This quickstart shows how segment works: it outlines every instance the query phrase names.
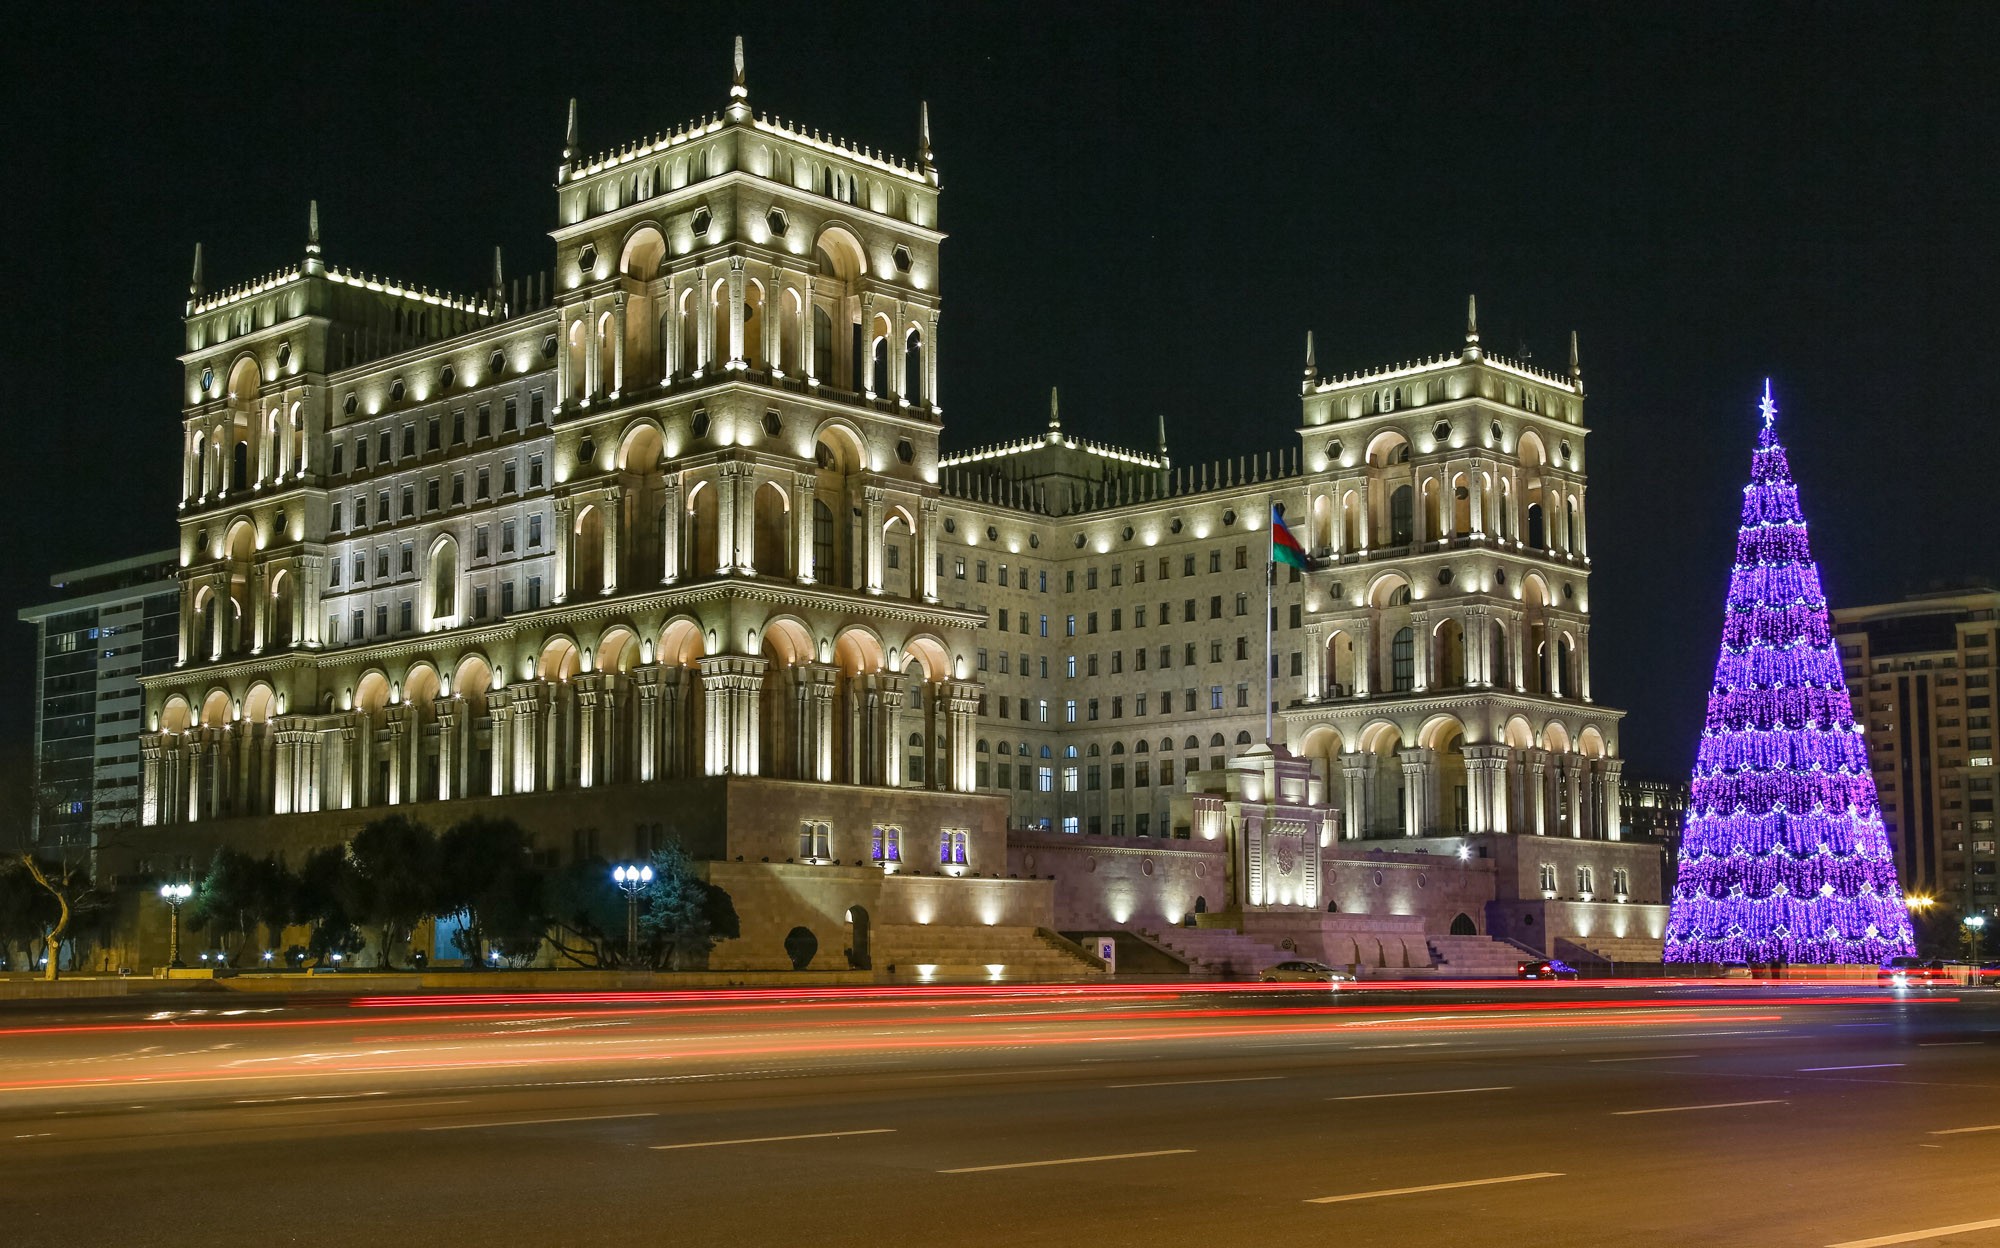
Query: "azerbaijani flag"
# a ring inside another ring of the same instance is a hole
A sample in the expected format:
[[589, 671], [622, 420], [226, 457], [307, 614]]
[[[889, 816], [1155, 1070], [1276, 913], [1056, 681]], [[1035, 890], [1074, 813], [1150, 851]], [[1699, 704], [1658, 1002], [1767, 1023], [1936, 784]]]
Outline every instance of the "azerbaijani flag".
[[1282, 504], [1274, 504], [1271, 524], [1272, 544], [1271, 560], [1273, 564], [1283, 564], [1304, 570], [1309, 566], [1305, 549], [1297, 540], [1284, 523]]

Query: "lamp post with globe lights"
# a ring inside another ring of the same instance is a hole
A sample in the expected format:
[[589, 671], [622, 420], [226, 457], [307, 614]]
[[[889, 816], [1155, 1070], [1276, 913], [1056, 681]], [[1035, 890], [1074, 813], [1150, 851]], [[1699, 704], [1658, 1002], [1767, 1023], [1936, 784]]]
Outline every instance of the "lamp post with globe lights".
[[1968, 962], [1976, 978], [1980, 962], [1980, 947], [1983, 930], [1987, 922], [1985, 915], [1974, 913], [1966, 917], [1963, 922], [1968, 934]]
[[168, 965], [170, 969], [182, 969], [184, 965], [179, 956], [179, 913], [181, 905], [191, 897], [193, 890], [191, 885], [184, 883], [170, 883], [161, 885], [159, 892], [170, 908], [170, 944]]
[[627, 957], [636, 961], [638, 922], [638, 900], [641, 893], [655, 878], [654, 869], [649, 865], [636, 865], [620, 864], [615, 867], [612, 874], [616, 885], [626, 894], [627, 906]]

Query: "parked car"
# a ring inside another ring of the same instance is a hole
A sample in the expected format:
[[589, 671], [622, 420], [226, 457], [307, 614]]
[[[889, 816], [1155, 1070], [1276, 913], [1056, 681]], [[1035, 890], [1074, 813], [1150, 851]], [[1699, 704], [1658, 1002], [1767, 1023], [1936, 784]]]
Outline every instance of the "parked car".
[[1579, 978], [1579, 972], [1567, 963], [1553, 958], [1519, 962], [1517, 970], [1518, 977], [1525, 980], [1574, 980]]
[[1274, 965], [1264, 970], [1260, 976], [1260, 981], [1268, 983], [1315, 983], [1336, 984], [1353, 981], [1353, 975], [1318, 962], [1307, 960], [1289, 960]]
[[1878, 982], [1892, 986], [1902, 987], [1954, 982], [1950, 968], [1944, 961], [1937, 959], [1928, 960], [1910, 956], [1901, 956], [1884, 960], [1878, 971]]

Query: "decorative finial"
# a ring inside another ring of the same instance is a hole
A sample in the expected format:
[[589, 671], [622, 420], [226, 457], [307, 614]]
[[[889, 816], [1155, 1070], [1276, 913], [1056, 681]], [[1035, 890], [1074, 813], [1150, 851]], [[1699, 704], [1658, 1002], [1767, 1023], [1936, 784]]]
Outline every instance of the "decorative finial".
[[201, 243], [197, 242], [195, 246], [191, 280], [189, 290], [190, 300], [199, 300], [204, 292], [203, 259], [203, 248]]
[[1163, 413], [1158, 416], [1157, 449], [1162, 468], [1170, 466], [1165, 418]]
[[504, 283], [502, 257], [502, 250], [500, 246], [496, 245], [493, 252], [492, 287], [496, 297], [504, 290]]
[[1306, 343], [1304, 373], [1305, 380], [1309, 383], [1316, 379], [1318, 375], [1315, 350], [1314, 333], [1309, 329], [1306, 335]]
[[1057, 387], [1051, 386], [1050, 407], [1048, 425], [1048, 441], [1053, 442], [1060, 440], [1060, 431], [1059, 400]]
[[920, 147], [919, 158], [921, 165], [927, 168], [933, 163], [933, 154], [927, 101], [920, 101]]
[[1573, 378], [1580, 378], [1582, 374], [1577, 331], [1572, 330], [1570, 337], [1569, 356], [1569, 369]]
[[308, 237], [306, 250], [308, 255], [319, 255], [321, 251], [320, 240], [320, 231], [318, 207], [316, 199], [311, 199], [309, 203]]
[[1476, 296], [1468, 295], [1466, 330], [1463, 357], [1467, 361], [1483, 358], [1480, 346], [1480, 337], [1477, 325]]
[[1777, 407], [1772, 392], [1770, 379], [1767, 376], [1759, 409], [1762, 416], [1764, 430], [1769, 431], [1773, 429], [1777, 411]]
[[729, 95], [729, 103], [726, 113], [731, 121], [740, 122], [748, 120], [751, 114], [747, 101], [747, 88], [745, 76], [745, 62], [742, 36], [737, 35], [734, 42], [733, 77]]
[[569, 99], [563, 161], [567, 163], [574, 159], [577, 154], [579, 144], [578, 101], [574, 96]]

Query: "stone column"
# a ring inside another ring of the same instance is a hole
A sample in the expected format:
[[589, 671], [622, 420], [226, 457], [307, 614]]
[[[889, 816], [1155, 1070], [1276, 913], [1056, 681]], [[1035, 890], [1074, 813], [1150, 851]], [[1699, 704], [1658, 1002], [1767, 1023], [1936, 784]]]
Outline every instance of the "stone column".
[[1325, 649], [1327, 644], [1324, 625], [1315, 622], [1306, 624], [1304, 647], [1304, 670], [1305, 700], [1308, 704], [1319, 703], [1327, 692], [1325, 670]]
[[817, 480], [814, 474], [801, 472], [794, 474], [792, 499], [793, 507], [795, 561], [798, 583], [804, 585], [815, 584], [818, 573], [815, 564], [814, 502], [816, 498]]
[[570, 569], [573, 564], [574, 522], [574, 501], [569, 495], [558, 495], [552, 501], [552, 507], [555, 533], [553, 546], [554, 568], [553, 602], [560, 603], [568, 600], [570, 587]]
[[637, 779], [641, 782], [649, 782], [660, 777], [659, 743], [660, 668], [655, 666], [635, 668], [629, 675], [633, 694], [637, 699], [635, 731], [636, 735]]
[[840, 675], [837, 668], [827, 665], [813, 664], [804, 671], [803, 679], [810, 685], [810, 720], [806, 730], [809, 740], [808, 765], [802, 774], [805, 778], [829, 784], [834, 780], [835, 746], [835, 704]]
[[889, 373], [884, 393], [907, 403], [908, 397], [907, 358], [902, 346], [904, 331], [904, 318], [903, 305], [900, 300], [888, 300], [892, 321], [890, 330], [886, 337], [884, 354]]
[[141, 826], [153, 826], [161, 823], [161, 769], [160, 765], [161, 743], [160, 734], [149, 732], [140, 735], [140, 749], [142, 764], [141, 793]]
[[624, 506], [625, 490], [620, 484], [604, 486], [598, 496], [597, 502], [602, 518], [602, 586], [582, 587], [592, 594], [608, 595], [617, 592], [621, 583], [621, 537], [624, 527]]
[[917, 557], [921, 565], [915, 582], [921, 586], [921, 599], [929, 605], [939, 602], [938, 579], [938, 536], [941, 528], [940, 501], [937, 497], [927, 497], [921, 503], [920, 518], [921, 532], [919, 536]]
[[1575, 487], [1576, 503], [1573, 538], [1574, 552], [1578, 558], [1588, 560], [1588, 554], [1584, 500], [1585, 488], [1581, 483]]
[[672, 584], [680, 580], [680, 539], [684, 515], [682, 507], [680, 482], [677, 474], [669, 473], [664, 480], [662, 490], [663, 522], [661, 526], [662, 564], [660, 571], [660, 584]]
[[491, 721], [490, 738], [490, 793], [496, 797], [515, 793], [513, 767], [513, 695], [511, 690], [497, 688], [489, 691], [487, 701]]
[[800, 371], [812, 385], [830, 380], [817, 377], [814, 372], [814, 363], [816, 356], [815, 304], [816, 278], [809, 276], [804, 280], [802, 295], [802, 307], [800, 337]]
[[259, 563], [247, 571], [246, 594], [250, 600], [252, 653], [262, 653], [270, 637], [272, 622], [269, 609], [268, 568]]
[[538, 682], [529, 682], [513, 688], [510, 700], [514, 733], [513, 749], [514, 778], [511, 792], [530, 793], [541, 790], [543, 700], [547, 694]]
[[873, 331], [873, 309], [875, 297], [872, 293], [860, 296], [861, 325], [862, 329], [861, 375], [858, 388], [868, 397], [873, 398], [877, 392], [877, 379], [874, 375], [874, 355], [871, 339]]
[[1601, 837], [1608, 840], [1622, 840], [1621, 813], [1621, 783], [1623, 759], [1606, 757], [1596, 761], [1599, 772], [1599, 804]]
[[385, 708], [384, 716], [387, 739], [386, 751], [389, 762], [387, 792], [381, 796], [388, 805], [395, 805], [414, 799], [408, 788], [412, 778], [405, 774], [405, 744], [408, 733], [408, 706], [395, 705]]
[[[753, 463], [743, 462], [736, 465], [737, 470], [735, 480], [736, 506], [735, 567], [744, 574], [753, 575], [760, 571], [755, 566], [755, 496], [759, 485]], [[766, 573], [779, 572], [783, 569], [765, 569]]]
[[1547, 769], [1550, 755], [1538, 747], [1524, 751], [1526, 779], [1526, 830], [1536, 835], [1549, 835], [1547, 803], [1548, 795]]
[[760, 657], [733, 655], [709, 656], [699, 660], [707, 714], [705, 761], [706, 775], [758, 775], [760, 752], [759, 723], [761, 688], [768, 661]]
[[696, 320], [698, 360], [691, 363], [690, 375], [702, 375], [716, 360], [715, 340], [716, 328], [713, 323], [713, 294], [705, 266], [697, 277], [692, 310]]
[[599, 781], [598, 774], [600, 765], [599, 716], [602, 676], [596, 672], [575, 676], [573, 683], [578, 722], [577, 735], [578, 785], [584, 788], [594, 787]]
[[924, 340], [922, 358], [924, 381], [922, 396], [926, 404], [934, 411], [941, 406], [937, 389], [938, 367], [938, 327], [940, 313], [937, 308], [928, 309], [928, 330]]
[[466, 786], [457, 775], [463, 754], [459, 736], [465, 717], [461, 714], [464, 704], [456, 697], [445, 695], [433, 699], [434, 716], [439, 730], [437, 801], [449, 801], [461, 796]]
[[1588, 702], [1592, 701], [1590, 681], [1589, 642], [1589, 627], [1587, 623], [1579, 623], [1577, 630], [1577, 639], [1576, 650], [1573, 658], [1576, 674], [1576, 695], [1583, 701]]
[[586, 308], [586, 318], [584, 322], [585, 373], [582, 399], [579, 406], [587, 406], [604, 392], [603, 373], [598, 326], [599, 312], [594, 302]]
[[1587, 825], [1585, 795], [1584, 761], [1583, 756], [1571, 753], [1563, 756], [1563, 774], [1567, 789], [1571, 825], [1569, 834], [1574, 838], [1584, 838]]
[[946, 731], [948, 767], [944, 784], [934, 783], [933, 787], [964, 793], [976, 792], [975, 743], [977, 732], [977, 713], [982, 687], [978, 682], [940, 682], [934, 688], [947, 716]]
[[613, 361], [611, 394], [614, 398], [622, 393], [624, 386], [627, 327], [627, 294], [621, 291], [613, 295]]
[[687, 668], [662, 666], [659, 670], [659, 689], [658, 726], [660, 746], [660, 774], [666, 776], [684, 776], [692, 770], [689, 740], [694, 678]]
[[571, 369], [568, 336], [572, 325], [566, 310], [558, 320], [557, 381], [554, 409], [557, 413], [563, 411], [571, 388]]
[[1435, 829], [1436, 773], [1435, 751], [1421, 748], [1404, 750], [1401, 756], [1404, 775], [1405, 808], [1406, 820], [1405, 835], [1426, 836]]
[[1374, 756], [1365, 754], [1352, 753], [1340, 755], [1340, 762], [1345, 793], [1343, 832], [1347, 839], [1357, 839], [1373, 827], [1370, 794]]
[[1485, 541], [1485, 494], [1483, 486], [1484, 462], [1475, 458], [1470, 463], [1468, 470], [1468, 487], [1470, 499], [1470, 509], [1471, 535], [1474, 540]]
[[883, 591], [883, 516], [886, 498], [885, 492], [878, 487], [869, 486], [863, 488], [866, 555], [866, 592], [879, 597]]
[[[737, 472], [744, 466], [732, 461], [726, 461], [717, 465], [713, 485], [717, 492], [716, 524], [717, 532], [717, 566], [712, 572], [721, 575], [729, 575], [740, 563], [736, 546], [738, 501], [736, 485]], [[702, 569], [705, 574], [712, 570]]]
[[1370, 695], [1375, 661], [1373, 633], [1374, 629], [1372, 617], [1365, 617], [1355, 621], [1353, 625], [1355, 652], [1354, 673], [1354, 695], [1364, 699]]
[[1413, 691], [1423, 692], [1430, 688], [1434, 656], [1435, 638], [1432, 631], [1431, 614], [1426, 611], [1411, 612], [1410, 625], [1413, 635]]
[[747, 366], [744, 356], [746, 262], [743, 256], [731, 256], [727, 278], [729, 323], [728, 328], [728, 368], [739, 369]]
[[1463, 750], [1468, 779], [1469, 831], [1474, 834], [1508, 832], [1507, 791], [1505, 773], [1509, 750], [1504, 744], [1466, 745]]

